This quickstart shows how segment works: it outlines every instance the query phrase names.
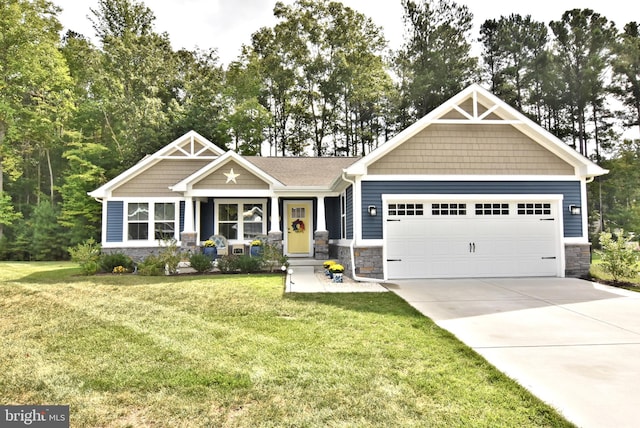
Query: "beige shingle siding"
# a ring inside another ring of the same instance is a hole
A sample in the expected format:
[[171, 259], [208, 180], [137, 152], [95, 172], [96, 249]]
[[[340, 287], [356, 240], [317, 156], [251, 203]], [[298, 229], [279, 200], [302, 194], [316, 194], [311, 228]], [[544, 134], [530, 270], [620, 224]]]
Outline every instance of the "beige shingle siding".
[[113, 196], [118, 197], [171, 197], [180, 196], [168, 188], [190, 175], [210, 162], [212, 160], [190, 159], [165, 159], [160, 161], [143, 172], [129, 180], [122, 185], [113, 190]]
[[[268, 189], [268, 184], [235, 162], [228, 162], [205, 177], [193, 185], [193, 189]], [[229, 173], [232, 168], [235, 174], [239, 174], [236, 179], [236, 183], [232, 182], [227, 183], [227, 177], [224, 173]]]
[[435, 124], [428, 127], [378, 161], [369, 166], [368, 174], [434, 174], [451, 175], [455, 174], [490, 175], [574, 175], [574, 168], [510, 125], [457, 125]]

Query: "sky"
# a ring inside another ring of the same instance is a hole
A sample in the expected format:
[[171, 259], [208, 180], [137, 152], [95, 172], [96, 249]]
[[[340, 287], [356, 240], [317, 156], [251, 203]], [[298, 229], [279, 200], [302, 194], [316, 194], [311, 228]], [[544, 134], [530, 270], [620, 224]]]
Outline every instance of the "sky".
[[[222, 64], [227, 64], [237, 58], [243, 44], [250, 44], [250, 35], [262, 27], [275, 25], [277, 21], [273, 16], [273, 10], [276, 0], [147, 0], [143, 3], [152, 10], [156, 17], [156, 32], [167, 32], [174, 49], [216, 48]], [[480, 25], [487, 19], [494, 19], [511, 14], [531, 15], [533, 19], [547, 23], [553, 20], [560, 20], [564, 11], [576, 8], [590, 8], [611, 20], [621, 29], [629, 21], [640, 21], [640, 3], [633, 0], [535, 0], [531, 2], [514, 0], [457, 0], [458, 4], [467, 6], [474, 16], [473, 40], [478, 38]], [[397, 49], [402, 45], [403, 37], [402, 9], [400, 0], [342, 0], [343, 4], [371, 18], [382, 29], [391, 49]], [[94, 32], [88, 17], [92, 15], [89, 8], [96, 8], [98, 0], [51, 0], [64, 10], [58, 15], [63, 26], [91, 38]], [[284, 0], [284, 3], [293, 3], [293, 0]]]

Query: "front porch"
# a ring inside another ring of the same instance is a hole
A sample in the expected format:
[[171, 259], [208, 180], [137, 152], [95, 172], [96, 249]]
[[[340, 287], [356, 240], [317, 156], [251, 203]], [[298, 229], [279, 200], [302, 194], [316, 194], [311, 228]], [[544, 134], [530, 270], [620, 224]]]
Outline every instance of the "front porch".
[[[329, 259], [329, 246], [331, 234], [327, 227], [327, 211], [335, 212], [338, 197], [315, 196], [306, 199], [277, 197], [265, 198], [254, 197], [244, 198], [229, 198], [211, 197], [187, 198], [181, 208], [182, 214], [179, 244], [183, 249], [192, 251], [202, 246], [205, 240], [213, 236], [222, 236], [227, 242], [229, 248], [244, 248], [246, 253], [252, 241], [259, 237], [266, 238], [266, 243], [277, 248], [286, 256], [292, 259], [307, 258], [323, 261]], [[330, 219], [333, 229], [340, 219]], [[329, 199], [328, 205], [324, 199]]]

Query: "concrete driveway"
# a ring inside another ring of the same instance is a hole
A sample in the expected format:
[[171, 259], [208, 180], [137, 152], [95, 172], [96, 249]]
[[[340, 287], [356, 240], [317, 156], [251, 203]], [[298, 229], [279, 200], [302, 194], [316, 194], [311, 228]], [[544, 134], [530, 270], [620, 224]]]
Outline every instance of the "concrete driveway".
[[444, 329], [448, 330], [498, 368], [543, 400], [556, 408], [569, 420], [582, 427], [636, 427], [640, 425], [640, 294], [570, 278], [500, 278], [496, 279], [438, 279], [396, 280], [389, 288]]

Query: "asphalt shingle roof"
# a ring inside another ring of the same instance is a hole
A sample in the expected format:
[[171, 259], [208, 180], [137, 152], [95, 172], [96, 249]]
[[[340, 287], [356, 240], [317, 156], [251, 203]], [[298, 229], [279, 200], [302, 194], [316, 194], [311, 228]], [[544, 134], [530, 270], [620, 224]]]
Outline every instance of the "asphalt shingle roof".
[[244, 158], [266, 173], [288, 186], [311, 186], [328, 187], [342, 174], [342, 170], [346, 168], [361, 158], [357, 157], [270, 157], [248, 156]]

